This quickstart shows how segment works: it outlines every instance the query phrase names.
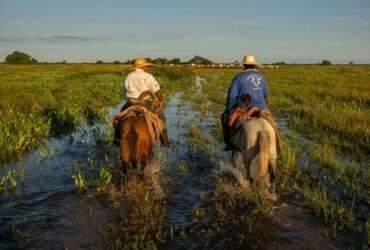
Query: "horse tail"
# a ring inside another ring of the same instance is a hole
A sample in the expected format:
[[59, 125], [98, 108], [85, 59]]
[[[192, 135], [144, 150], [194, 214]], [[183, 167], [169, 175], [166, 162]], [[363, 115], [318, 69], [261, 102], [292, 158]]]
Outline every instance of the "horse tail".
[[259, 147], [259, 154], [260, 158], [259, 165], [259, 173], [261, 177], [262, 177], [266, 176], [269, 170], [269, 164], [270, 154], [269, 150], [271, 143], [271, 139], [269, 135], [266, 131], [260, 131], [259, 133], [258, 131], [257, 139]]
[[134, 125], [133, 123], [128, 134], [127, 143], [129, 155], [131, 159], [130, 159], [135, 168], [136, 167], [138, 159], [138, 154], [137, 145], [138, 135]]
[[148, 127], [146, 121], [144, 117], [137, 117], [135, 121], [132, 125], [129, 132], [128, 139], [128, 144], [130, 159], [134, 168], [138, 170], [145, 167], [148, 156], [150, 149], [150, 138], [148, 134]]

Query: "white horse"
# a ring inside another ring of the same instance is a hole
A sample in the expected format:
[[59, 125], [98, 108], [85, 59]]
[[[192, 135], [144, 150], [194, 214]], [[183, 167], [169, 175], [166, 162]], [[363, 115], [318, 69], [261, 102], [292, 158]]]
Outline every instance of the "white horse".
[[243, 120], [239, 119], [237, 122], [237, 128], [230, 141], [235, 145], [236, 149], [232, 153], [232, 161], [233, 165], [239, 168], [245, 167], [247, 178], [255, 184], [262, 185], [267, 198], [272, 199], [276, 199], [275, 188], [276, 169], [277, 159], [276, 136], [273, 128], [268, 121], [262, 118], [254, 118], [247, 120]]

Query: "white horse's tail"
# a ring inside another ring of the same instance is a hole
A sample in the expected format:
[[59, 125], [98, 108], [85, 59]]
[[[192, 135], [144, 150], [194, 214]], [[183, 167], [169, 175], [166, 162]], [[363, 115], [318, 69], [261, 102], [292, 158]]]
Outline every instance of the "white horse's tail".
[[257, 140], [259, 147], [259, 155], [260, 159], [259, 166], [259, 173], [260, 177], [265, 177], [267, 174], [269, 170], [269, 166], [270, 154], [269, 150], [271, 142], [271, 139], [269, 134], [265, 131], [261, 131], [259, 132], [258, 133]]

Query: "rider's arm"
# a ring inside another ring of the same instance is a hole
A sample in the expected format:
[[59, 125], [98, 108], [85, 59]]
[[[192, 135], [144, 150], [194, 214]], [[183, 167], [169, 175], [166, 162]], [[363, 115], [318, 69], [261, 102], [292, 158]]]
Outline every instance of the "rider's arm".
[[264, 99], [266, 104], [269, 104], [269, 100], [268, 98], [269, 94], [269, 90], [268, 85], [266, 79], [264, 79], [264, 90], [263, 88], [264, 94]]
[[155, 92], [155, 96], [157, 97], [159, 106], [159, 110], [160, 108], [161, 110], [164, 105], [164, 97], [161, 91], [162, 90], [157, 90], [159, 91]]
[[127, 99], [128, 85], [128, 80], [127, 77], [124, 81], [123, 88], [123, 94]]
[[268, 105], [269, 103], [269, 99], [267, 97], [264, 99], [266, 104]]
[[151, 75], [149, 75], [148, 83], [148, 87], [150, 91], [154, 94], [158, 91], [160, 90], [160, 86], [156, 79]]
[[237, 75], [233, 80], [230, 86], [228, 91], [228, 95], [226, 105], [226, 109], [229, 110], [230, 110], [233, 105], [235, 104], [237, 96], [239, 95], [239, 81]]

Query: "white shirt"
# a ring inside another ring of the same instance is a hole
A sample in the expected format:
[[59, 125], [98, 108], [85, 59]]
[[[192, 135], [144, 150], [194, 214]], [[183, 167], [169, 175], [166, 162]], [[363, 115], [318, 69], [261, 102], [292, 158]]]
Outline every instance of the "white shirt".
[[160, 88], [159, 84], [156, 80], [150, 73], [148, 73], [141, 69], [134, 69], [136, 70], [128, 74], [124, 82], [124, 93], [127, 98], [133, 98], [137, 99], [140, 95], [142, 93], [148, 90], [154, 94], [156, 92], [161, 89]]

